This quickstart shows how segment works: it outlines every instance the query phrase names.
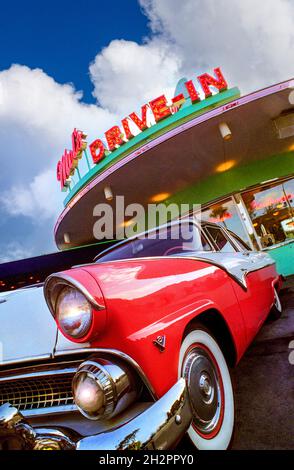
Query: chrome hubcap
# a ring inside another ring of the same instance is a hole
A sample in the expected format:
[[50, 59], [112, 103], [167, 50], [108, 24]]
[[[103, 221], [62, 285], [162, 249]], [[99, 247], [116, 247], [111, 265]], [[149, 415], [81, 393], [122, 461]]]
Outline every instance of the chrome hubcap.
[[213, 432], [219, 423], [222, 405], [222, 398], [218, 372], [216, 367], [209, 355], [206, 351], [198, 347], [194, 347], [187, 355], [184, 361], [183, 368], [183, 375], [187, 382], [188, 389], [193, 415], [193, 424], [202, 434], [209, 434]]
[[208, 404], [212, 402], [214, 395], [214, 389], [211, 383], [211, 379], [209, 375], [205, 372], [203, 372], [200, 377], [199, 382], [199, 388], [202, 395], [203, 401]]

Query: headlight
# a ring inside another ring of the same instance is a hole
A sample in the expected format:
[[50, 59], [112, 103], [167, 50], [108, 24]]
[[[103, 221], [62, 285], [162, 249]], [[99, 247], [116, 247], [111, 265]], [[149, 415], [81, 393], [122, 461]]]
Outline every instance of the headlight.
[[125, 366], [115, 364], [110, 361], [103, 358], [96, 359], [94, 358], [81, 364], [76, 373], [73, 379], [72, 388], [74, 401], [81, 413], [89, 419], [95, 420], [112, 417], [119, 413], [129, 406], [139, 395], [141, 389], [131, 371]]
[[56, 304], [56, 319], [63, 332], [67, 335], [74, 338], [80, 338], [86, 335], [90, 328], [92, 320], [92, 307], [84, 295], [76, 289], [66, 285], [59, 294]]

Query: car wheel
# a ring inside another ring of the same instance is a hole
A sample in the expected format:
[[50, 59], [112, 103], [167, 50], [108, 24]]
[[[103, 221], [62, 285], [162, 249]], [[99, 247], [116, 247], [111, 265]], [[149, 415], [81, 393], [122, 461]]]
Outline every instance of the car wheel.
[[217, 342], [209, 332], [201, 326], [197, 327], [188, 333], [181, 345], [178, 370], [179, 376], [186, 379], [190, 401], [193, 417], [188, 433], [191, 440], [197, 449], [202, 450], [223, 450], [228, 448], [232, 438], [234, 426], [234, 397], [230, 373], [224, 356]]
[[274, 294], [275, 298], [274, 303], [272, 307], [269, 315], [269, 319], [273, 321], [277, 320], [281, 317], [282, 313], [282, 307], [280, 299], [278, 293], [274, 287]]

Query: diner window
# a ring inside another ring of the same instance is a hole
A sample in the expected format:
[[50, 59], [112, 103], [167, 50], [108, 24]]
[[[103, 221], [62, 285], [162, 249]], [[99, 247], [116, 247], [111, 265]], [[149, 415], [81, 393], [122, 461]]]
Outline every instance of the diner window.
[[268, 247], [294, 239], [294, 179], [280, 183], [276, 183], [266, 187], [261, 186], [253, 190], [243, 193], [242, 197], [256, 232], [263, 248]]
[[250, 245], [250, 239], [242, 221], [236, 204], [232, 198], [230, 198], [220, 203], [216, 203], [205, 209], [201, 213], [201, 219], [206, 222], [211, 222], [216, 223], [221, 226], [231, 231], [239, 236], [243, 240], [246, 245]]

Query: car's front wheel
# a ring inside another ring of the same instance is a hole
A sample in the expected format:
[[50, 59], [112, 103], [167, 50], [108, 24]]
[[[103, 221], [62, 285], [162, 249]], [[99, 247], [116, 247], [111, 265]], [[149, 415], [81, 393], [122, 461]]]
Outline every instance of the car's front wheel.
[[234, 399], [231, 379], [229, 370], [224, 356], [218, 344], [208, 330], [198, 326], [187, 334], [182, 343], [179, 360], [179, 377], [186, 378], [193, 417], [192, 423], [188, 431], [188, 435], [197, 449], [204, 450], [220, 450], [227, 449], [231, 441], [234, 427]]

